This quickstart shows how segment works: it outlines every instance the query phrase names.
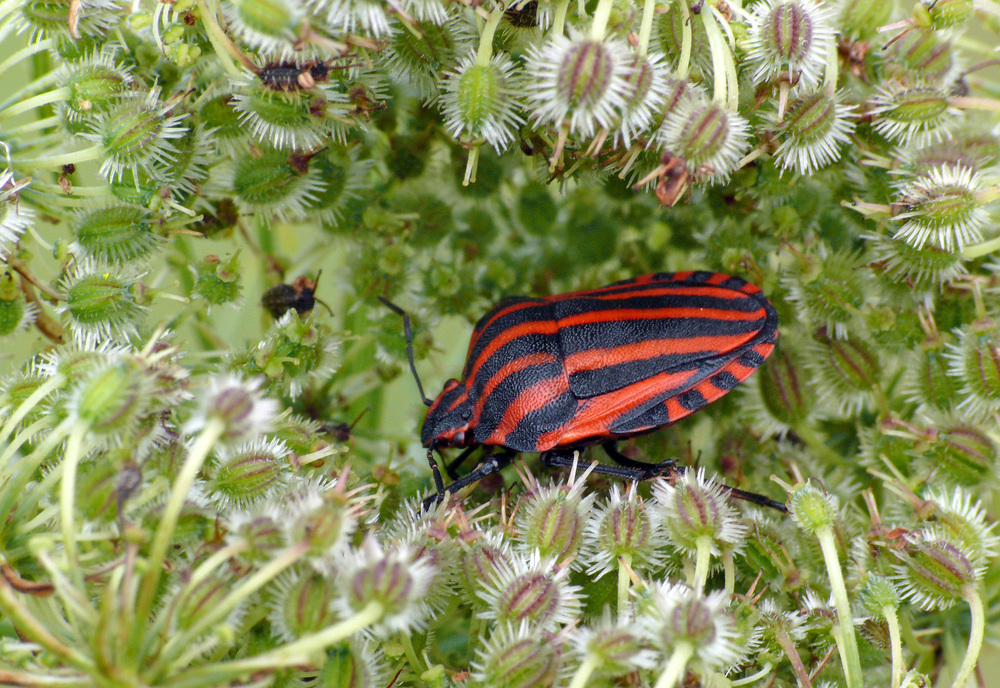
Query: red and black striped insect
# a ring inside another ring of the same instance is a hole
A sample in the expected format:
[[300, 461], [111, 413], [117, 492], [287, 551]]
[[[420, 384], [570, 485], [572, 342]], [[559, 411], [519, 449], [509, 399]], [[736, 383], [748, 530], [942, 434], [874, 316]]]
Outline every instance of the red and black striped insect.
[[[616, 441], [649, 433], [680, 420], [726, 394], [755, 371], [773, 351], [778, 332], [776, 311], [758, 287], [726, 274], [694, 271], [646, 275], [595, 289], [540, 298], [516, 297], [505, 299], [479, 320], [472, 335], [462, 380], [450, 379], [434, 402], [426, 398], [418, 377], [419, 393], [429, 408], [421, 434], [438, 491], [427, 502], [428, 506], [445, 497], [445, 488], [433, 452], [449, 446], [466, 449], [445, 468], [454, 482], [447, 489], [451, 493], [502, 469], [520, 452], [540, 452], [546, 466], [571, 466], [575, 449], [599, 443], [617, 466], [597, 465], [595, 472], [639, 481], [680, 471], [672, 460], [650, 464], [627, 458], [615, 448]], [[483, 463], [460, 478], [455, 471], [479, 446], [486, 453]], [[759, 495], [727, 487], [737, 497], [785, 511], [784, 505]], [[411, 369], [416, 378], [409, 319], [396, 305], [382, 301], [403, 317]]]

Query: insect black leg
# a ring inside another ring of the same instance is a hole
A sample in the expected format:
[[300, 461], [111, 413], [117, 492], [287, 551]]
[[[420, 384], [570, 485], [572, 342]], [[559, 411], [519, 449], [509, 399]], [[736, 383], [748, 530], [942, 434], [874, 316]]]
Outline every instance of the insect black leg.
[[[479, 446], [473, 446], [465, 449], [454, 459], [446, 465], [446, 472], [453, 481], [458, 480], [459, 478], [457, 470], [478, 447]], [[483, 451], [489, 452], [488, 448]]]
[[[646, 471], [627, 466], [612, 466], [598, 463], [593, 467], [592, 472], [599, 474], [615, 477], [626, 480], [639, 481], [646, 479]], [[543, 464], [550, 467], [571, 468], [574, 464], [574, 452], [560, 451], [550, 451], [542, 454], [541, 459]], [[579, 469], [582, 470], [590, 467], [590, 463], [581, 459], [576, 459], [576, 463]], [[650, 470], [653, 466], [646, 465]]]
[[[638, 471], [643, 472], [644, 476], [636, 479], [643, 480], [662, 475], [668, 477], [674, 474], [682, 474], [686, 469], [678, 467], [673, 460], [668, 460], [655, 464], [648, 464], [630, 459], [618, 452], [613, 442], [607, 442], [601, 445], [610, 458], [621, 465], [633, 468]], [[723, 484], [718, 485], [735, 497], [754, 504], [775, 509], [783, 513], [787, 513], [787, 507], [783, 504], [760, 494], [749, 492]]]
[[677, 465], [675, 461], [671, 459], [655, 464], [638, 461], [630, 458], [618, 451], [614, 442], [604, 442], [602, 447], [608, 457], [621, 466], [637, 471], [640, 477], [633, 479], [640, 480], [647, 480], [659, 476], [671, 476], [682, 471]]
[[436, 460], [433, 455], [434, 447], [432, 446], [428, 449], [427, 456], [427, 460], [430, 467], [437, 491], [440, 494], [444, 492], [444, 483]]
[[458, 491], [492, 474], [497, 473], [510, 464], [517, 453], [512, 451], [507, 451], [496, 455], [489, 456], [474, 470], [450, 484], [445, 488], [439, 484], [437, 493], [430, 496], [423, 501], [423, 509], [428, 510], [441, 501], [445, 499], [448, 494], [454, 494]]

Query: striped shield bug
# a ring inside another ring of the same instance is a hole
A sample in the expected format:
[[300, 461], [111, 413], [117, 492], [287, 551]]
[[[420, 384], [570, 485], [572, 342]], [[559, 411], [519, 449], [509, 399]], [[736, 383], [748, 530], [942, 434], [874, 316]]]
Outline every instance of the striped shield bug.
[[[572, 466], [576, 449], [599, 443], [616, 465], [596, 465], [595, 472], [639, 481], [680, 471], [672, 459], [652, 465], [626, 457], [615, 446], [616, 441], [649, 433], [680, 420], [726, 394], [755, 371], [773, 351], [777, 335], [777, 313], [759, 288], [731, 275], [701, 271], [649, 274], [596, 289], [538, 298], [514, 297], [503, 300], [479, 320], [473, 331], [461, 380], [450, 379], [435, 400], [427, 399], [415, 370], [409, 317], [398, 307], [382, 298], [382, 303], [403, 317], [410, 366], [428, 411], [421, 434], [438, 491], [424, 503], [429, 506], [443, 498], [446, 490], [433, 453], [445, 447], [465, 449], [445, 467], [453, 481], [447, 491], [452, 493], [507, 466], [518, 453], [539, 451], [546, 466]], [[784, 511], [784, 505], [763, 496], [726, 487], [736, 497]], [[476, 469], [459, 478], [457, 468], [479, 447], [486, 456]]]

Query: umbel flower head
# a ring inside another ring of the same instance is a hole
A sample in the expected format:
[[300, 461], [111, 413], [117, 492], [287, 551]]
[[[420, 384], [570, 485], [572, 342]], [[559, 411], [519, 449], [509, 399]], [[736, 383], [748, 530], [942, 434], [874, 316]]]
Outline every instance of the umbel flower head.
[[634, 88], [628, 81], [631, 62], [627, 45], [615, 40], [596, 41], [588, 38], [571, 39], [564, 36], [554, 36], [541, 46], [529, 48], [524, 73], [524, 88], [531, 119], [536, 122], [561, 126], [567, 120], [569, 131], [590, 138], [600, 129], [611, 129]]
[[669, 539], [677, 548], [690, 555], [696, 554], [701, 539], [706, 538], [710, 546], [711, 554], [716, 556], [742, 542], [748, 529], [740, 518], [738, 512], [729, 504], [723, 486], [707, 479], [703, 467], [695, 471], [686, 471], [683, 477], [674, 485], [665, 480], [658, 480], [654, 483], [653, 492], [660, 520]]
[[819, 84], [829, 53], [833, 48], [834, 32], [830, 22], [830, 11], [828, 6], [821, 6], [813, 0], [766, 0], [754, 6], [748, 29], [747, 57], [753, 69], [753, 81], [758, 84], [785, 76], [790, 83], [811, 87]]
[[517, 110], [517, 95], [513, 87], [514, 64], [505, 53], [496, 53], [487, 64], [480, 64], [477, 58], [476, 50], [472, 50], [447, 76], [441, 98], [446, 128], [457, 138], [467, 138], [473, 141], [482, 140], [491, 145], [500, 153], [513, 141], [515, 128], [524, 122]]

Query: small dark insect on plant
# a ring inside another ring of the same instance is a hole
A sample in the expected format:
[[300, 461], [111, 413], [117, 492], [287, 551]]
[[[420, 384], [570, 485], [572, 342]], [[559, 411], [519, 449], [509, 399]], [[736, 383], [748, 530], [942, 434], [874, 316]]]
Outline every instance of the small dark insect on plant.
[[289, 309], [295, 309], [300, 316], [311, 311], [317, 302], [324, 306], [332, 314], [330, 308], [322, 301], [314, 297], [321, 271], [314, 280], [306, 276], [299, 276], [291, 285], [285, 284], [279, 284], [269, 289], [262, 295], [261, 302], [275, 320], [280, 319]]
[[[519, 452], [539, 452], [545, 466], [572, 467], [576, 449], [599, 444], [615, 465], [596, 465], [594, 472], [636, 481], [683, 472], [672, 459], [652, 465], [629, 458], [617, 450], [616, 441], [652, 432], [682, 419], [726, 394], [760, 367], [773, 350], [777, 336], [777, 313], [759, 288], [731, 275], [697, 271], [646, 275], [596, 289], [538, 298], [516, 297], [506, 298], [480, 319], [472, 334], [462, 380], [449, 379], [435, 401], [427, 398], [415, 369], [410, 318], [401, 308], [380, 297], [383, 304], [403, 317], [408, 359], [422, 399], [429, 408], [421, 433], [437, 492], [423, 502], [426, 508], [508, 465]], [[446, 489], [433, 453], [445, 447], [464, 448], [444, 469], [453, 481]], [[785, 512], [786, 506], [764, 496], [727, 487], [733, 496]], [[480, 466], [461, 477], [456, 470], [477, 450], [483, 451]]]
[[349, 425], [345, 422], [325, 422], [320, 424], [320, 430], [325, 433], [333, 437], [340, 442], [344, 443], [350, 440], [353, 429], [367, 412], [370, 408], [366, 407]]
[[279, 62], [261, 67], [258, 72], [258, 77], [265, 88], [276, 91], [290, 91], [307, 90], [314, 87], [318, 83], [326, 82], [329, 78], [330, 68], [325, 62], [311, 62], [300, 64], [293, 62]]

